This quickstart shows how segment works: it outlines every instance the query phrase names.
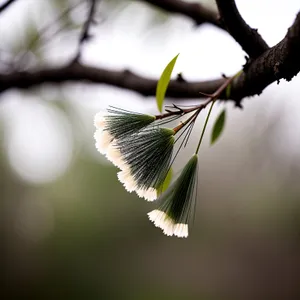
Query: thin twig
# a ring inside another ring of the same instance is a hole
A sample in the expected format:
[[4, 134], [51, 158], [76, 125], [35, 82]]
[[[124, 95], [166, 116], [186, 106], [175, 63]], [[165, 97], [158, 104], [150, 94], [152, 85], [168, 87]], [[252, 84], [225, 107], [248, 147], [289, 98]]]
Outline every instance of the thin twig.
[[[181, 116], [183, 116], [191, 112], [194, 112], [188, 119], [183, 122], [179, 122], [181, 123], [173, 129], [176, 133], [186, 126], [188, 124], [195, 121], [202, 110], [205, 109], [208, 104], [212, 103], [202, 134], [196, 152], [197, 153], [199, 149], [205, 130], [210, 113], [213, 105], [216, 100], [218, 100], [224, 90], [231, 84], [233, 80], [241, 74], [241, 71], [235, 75], [229, 78], [217, 88], [215, 92], [208, 96], [207, 100], [203, 103], [194, 106], [190, 108], [182, 108], [177, 106], [180, 112]], [[167, 111], [169, 112], [165, 113], [155, 116], [156, 120], [168, 118], [175, 115], [178, 115], [178, 111]]]
[[[22, 62], [28, 54], [33, 45], [46, 35], [48, 31], [64, 17], [82, 4], [84, 4], [82, 2], [78, 2], [74, 4], [74, 5], [67, 8], [58, 15], [55, 19], [50, 21], [50, 22], [40, 29], [38, 33], [35, 38], [31, 40], [27, 47], [28, 50], [24, 52], [20, 58], [19, 57], [18, 61]], [[67, 26], [64, 25], [50, 35], [46, 41], [43, 41], [44, 45], [40, 45], [44, 47], [46, 43], [50, 41], [51, 37], [55, 36], [57, 34]]]
[[90, 0], [90, 7], [88, 15], [86, 20], [83, 26], [82, 31], [80, 35], [79, 40], [77, 52], [74, 59], [73, 58], [73, 62], [78, 62], [81, 56], [81, 53], [83, 44], [91, 38], [91, 34], [89, 32], [90, 27], [92, 24], [94, 20], [93, 20], [96, 9], [96, 0]]
[[[154, 96], [156, 92], [157, 79], [153, 79], [138, 75], [128, 70], [120, 71], [109, 70], [102, 68], [87, 66], [77, 63], [77, 64], [55, 67], [46, 67], [25, 72], [12, 72], [8, 74], [0, 74], [0, 93], [11, 88], [28, 88], [46, 83], [63, 83], [72, 81], [75, 82], [89, 82], [109, 85], [133, 91], [145, 96]], [[290, 80], [300, 72], [300, 62], [299, 58], [300, 48], [300, 14], [299, 12], [294, 23], [289, 29], [283, 40], [276, 45], [265, 52], [259, 57], [252, 61], [251, 65], [237, 78], [232, 82], [231, 86], [230, 97], [224, 91], [220, 96], [221, 100], [229, 98], [238, 104], [240, 100], [246, 97], [259, 94], [270, 84], [282, 78]], [[227, 80], [221, 76], [219, 79], [206, 81], [182, 82], [175, 80], [171, 80], [167, 90], [166, 97], [185, 99], [190, 98], [201, 98], [200, 91], [210, 95]]]
[[9, 0], [7, 1], [0, 6], [0, 14], [2, 12], [7, 8], [13, 3], [17, 0]]
[[168, 12], [180, 14], [190, 18], [194, 21], [197, 26], [201, 25], [205, 23], [209, 23], [216, 26], [221, 29], [225, 29], [219, 20], [217, 12], [197, 2], [190, 2], [179, 0], [139, 0], [139, 1], [148, 3], [152, 5], [162, 9]]

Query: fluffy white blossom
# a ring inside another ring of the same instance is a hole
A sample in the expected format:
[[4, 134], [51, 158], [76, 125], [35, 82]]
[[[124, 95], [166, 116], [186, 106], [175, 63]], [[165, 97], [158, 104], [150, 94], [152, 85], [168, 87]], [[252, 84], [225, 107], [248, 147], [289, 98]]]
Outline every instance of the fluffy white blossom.
[[176, 181], [172, 185], [161, 197], [160, 202], [161, 202], [158, 208], [148, 213], [149, 220], [153, 222], [155, 226], [162, 229], [164, 234], [171, 236], [173, 235], [178, 237], [185, 238], [188, 236], [189, 231], [188, 226], [191, 213], [194, 208], [194, 203], [195, 199], [194, 194], [196, 186], [198, 155], [194, 155], [186, 165]]

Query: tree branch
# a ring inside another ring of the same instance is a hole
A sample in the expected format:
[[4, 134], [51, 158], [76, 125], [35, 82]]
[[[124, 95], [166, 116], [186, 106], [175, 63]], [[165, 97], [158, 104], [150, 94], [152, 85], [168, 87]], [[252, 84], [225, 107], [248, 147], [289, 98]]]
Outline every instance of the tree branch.
[[78, 48], [74, 61], [78, 61], [80, 59], [82, 46], [83, 46], [84, 42], [88, 41], [91, 37], [91, 36], [89, 33], [89, 29], [91, 25], [93, 22], [93, 18], [95, 13], [96, 7], [96, 0], [90, 0], [90, 8], [89, 13], [85, 22], [83, 26], [81, 34], [79, 40]]
[[[45, 83], [62, 83], [70, 81], [81, 82], [81, 81], [95, 83], [105, 84], [134, 91], [145, 96], [154, 96], [156, 91], [157, 80], [140, 76], [128, 70], [120, 71], [116, 71], [82, 65], [78, 63], [56, 68], [47, 68], [39, 70], [12, 73], [10, 74], [0, 75], [0, 92], [13, 88], [18, 88], [25, 89]], [[219, 80], [203, 82], [187, 82], [171, 81], [168, 91], [168, 96], [176, 98], [200, 98], [200, 95], [198, 91], [214, 92], [217, 87], [223, 82], [223, 78]]]
[[[289, 81], [300, 71], [300, 13], [298, 13], [295, 22], [289, 29], [284, 39], [276, 45], [265, 52], [261, 56], [254, 60], [242, 74], [234, 80], [231, 86], [231, 92], [230, 99], [234, 100], [238, 106], [241, 100], [248, 96], [259, 94], [270, 84], [283, 78]], [[100, 68], [89, 66], [85, 66], [78, 63], [75, 63], [70, 65], [56, 68], [46, 68], [42, 70], [34, 70], [30, 72], [16, 72], [9, 74], [0, 74], [0, 92], [13, 88], [21, 88], [25, 89], [45, 83], [62, 83], [70, 81], [86, 81], [97, 83], [105, 84], [134, 91], [146, 96], [154, 96], [156, 92], [156, 88], [157, 80], [140, 76], [128, 70], [122, 71], [112, 71]], [[188, 82], [180, 80], [172, 80], [167, 91], [167, 97], [180, 98], [201, 98], [199, 92], [212, 93], [226, 80], [223, 78], [214, 80], [201, 82]], [[224, 92], [220, 99], [227, 99]]]
[[285, 38], [276, 45], [265, 52], [251, 63], [235, 83], [234, 88], [232, 91], [232, 97], [237, 100], [240, 100], [246, 96], [249, 96], [259, 94], [270, 84], [276, 81], [279, 83], [280, 78], [289, 81], [300, 72], [300, 59], [299, 55], [300, 51], [300, 11], [297, 15], [293, 25], [289, 28]]
[[221, 18], [224, 25], [227, 30], [234, 39], [239, 43], [242, 48], [252, 59], [256, 58], [270, 48], [267, 44], [259, 34], [257, 29], [252, 29], [244, 20], [240, 14], [237, 8], [234, 0], [216, 0]]
[[200, 25], [204, 23], [209, 23], [214, 25], [224, 30], [224, 27], [219, 20], [217, 13], [196, 2], [188, 2], [180, 0], [138, 0], [144, 2], [145, 2], [169, 12], [176, 13], [186, 16], [192, 19], [196, 24], [196, 25]]
[[8, 0], [0, 6], [0, 14], [2, 12], [7, 8], [13, 3], [17, 0]]

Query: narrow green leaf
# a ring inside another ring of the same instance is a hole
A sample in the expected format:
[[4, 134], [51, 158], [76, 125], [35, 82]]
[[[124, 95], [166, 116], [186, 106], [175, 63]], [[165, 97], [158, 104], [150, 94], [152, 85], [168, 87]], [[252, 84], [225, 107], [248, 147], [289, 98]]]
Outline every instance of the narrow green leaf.
[[211, 145], [215, 143], [222, 133], [225, 125], [226, 115], [226, 110], [224, 109], [219, 115], [214, 124], [211, 137]]
[[168, 64], [165, 68], [157, 84], [156, 93], [156, 100], [158, 108], [159, 111], [162, 112], [163, 104], [167, 88], [169, 84], [172, 72], [179, 54], [177, 54]]
[[226, 88], [226, 98], [229, 99], [231, 94], [231, 84], [228, 84]]
[[170, 168], [164, 181], [159, 189], [159, 192], [160, 194], [166, 191], [170, 185], [172, 180], [173, 174], [173, 170], [174, 169]]

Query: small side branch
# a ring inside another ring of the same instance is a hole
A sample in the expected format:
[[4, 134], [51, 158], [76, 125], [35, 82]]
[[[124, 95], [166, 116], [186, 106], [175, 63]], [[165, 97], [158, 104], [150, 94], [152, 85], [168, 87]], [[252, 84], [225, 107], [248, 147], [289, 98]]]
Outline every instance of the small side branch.
[[139, 0], [139, 1], [148, 3], [152, 5], [162, 9], [168, 12], [181, 14], [190, 18], [194, 21], [196, 25], [200, 25], [204, 23], [209, 23], [214, 25], [219, 28], [224, 29], [224, 27], [219, 20], [217, 13], [201, 4], [196, 2], [188, 2], [180, 0]]
[[240, 45], [244, 51], [248, 54], [250, 58], [255, 59], [270, 48], [267, 44], [259, 34], [257, 30], [250, 27], [244, 20], [240, 14], [237, 8], [234, 0], [216, 0], [218, 7], [221, 19], [225, 27], [230, 34]]
[[92, 24], [94, 20], [93, 20], [96, 8], [96, 1], [98, 0], [90, 0], [90, 7], [88, 15], [86, 20], [83, 26], [81, 34], [80, 33], [78, 48], [76, 55], [73, 61], [76, 62], [80, 59], [82, 48], [83, 44], [91, 38], [91, 36], [89, 32], [90, 27]]
[[2, 12], [9, 7], [12, 3], [16, 2], [16, 0], [8, 0], [0, 6], [0, 14]]
[[[25, 72], [13, 72], [9, 74], [0, 74], [0, 93], [11, 88], [21, 88], [25, 89], [47, 83], [83, 82], [83, 81], [101, 84], [105, 84], [133, 91], [145, 96], [154, 96], [156, 92], [157, 79], [152, 79], [138, 75], [128, 70], [120, 71], [115, 71], [83, 65], [79, 63], [76, 63], [66, 66], [54, 68], [47, 68]], [[234, 79], [231, 85], [231, 90], [229, 98], [239, 105], [241, 100], [246, 97], [260, 94], [268, 85], [281, 79], [291, 80], [296, 75], [300, 72], [300, 14], [299, 12], [294, 23], [289, 29], [285, 38], [276, 45], [265, 52], [251, 63], [248, 68], [241, 73], [238, 77]], [[209, 81], [192, 82], [177, 80], [172, 80], [169, 85], [166, 96], [169, 97], [182, 99], [187, 98], [195, 98], [199, 99], [207, 94], [213, 94], [227, 79], [221, 76], [221, 78]], [[219, 98], [226, 100], [228, 97], [224, 91]]]

